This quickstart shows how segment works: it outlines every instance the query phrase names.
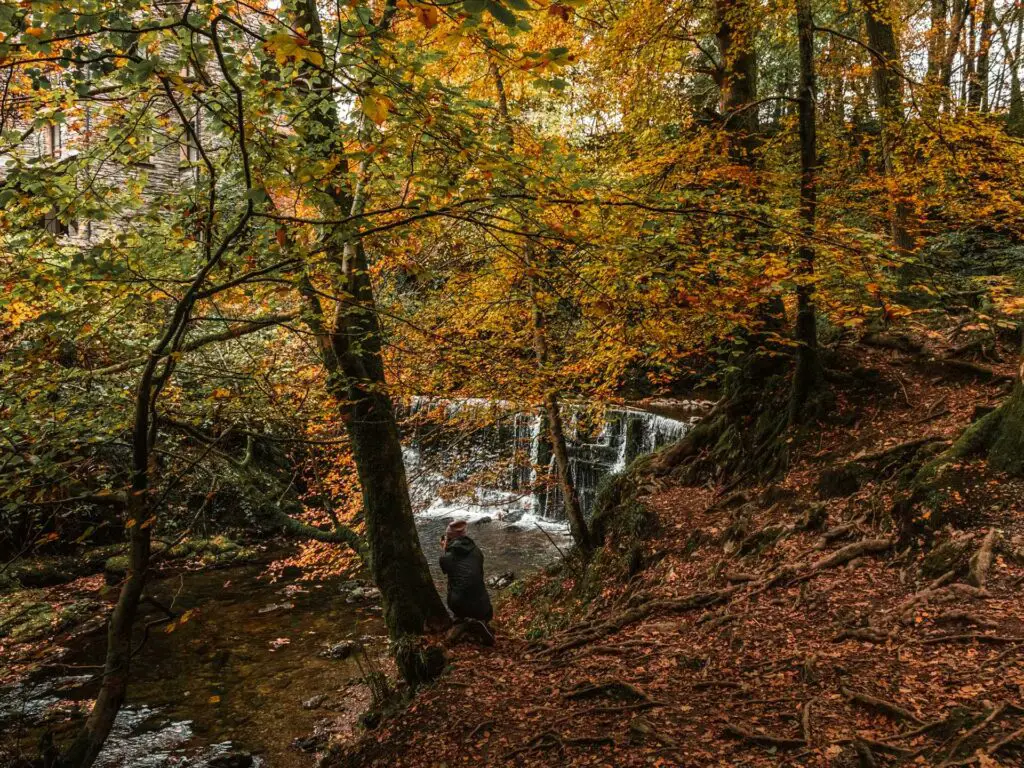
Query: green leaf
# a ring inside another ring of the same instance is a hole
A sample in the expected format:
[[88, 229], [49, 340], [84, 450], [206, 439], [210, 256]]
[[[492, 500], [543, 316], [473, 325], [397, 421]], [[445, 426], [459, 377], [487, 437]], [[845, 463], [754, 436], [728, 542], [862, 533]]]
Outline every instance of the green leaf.
[[517, 16], [498, 2], [489, 1], [486, 6], [489, 13], [500, 22], [509, 27], [514, 27], [517, 23]]

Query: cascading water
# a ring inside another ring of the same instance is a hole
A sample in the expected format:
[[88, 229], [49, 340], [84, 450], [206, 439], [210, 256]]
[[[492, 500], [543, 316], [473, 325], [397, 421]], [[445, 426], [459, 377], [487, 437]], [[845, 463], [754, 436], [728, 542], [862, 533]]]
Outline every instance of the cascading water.
[[[486, 517], [510, 523], [564, 524], [564, 505], [558, 484], [543, 411], [523, 411], [504, 401], [413, 398], [404, 410], [405, 455], [414, 509], [420, 515], [435, 517], [453, 516], [471, 520]], [[593, 507], [598, 485], [604, 476], [623, 469], [634, 459], [681, 438], [693, 423], [631, 408], [606, 408], [601, 410], [572, 404], [563, 406], [572, 477], [585, 514]]]

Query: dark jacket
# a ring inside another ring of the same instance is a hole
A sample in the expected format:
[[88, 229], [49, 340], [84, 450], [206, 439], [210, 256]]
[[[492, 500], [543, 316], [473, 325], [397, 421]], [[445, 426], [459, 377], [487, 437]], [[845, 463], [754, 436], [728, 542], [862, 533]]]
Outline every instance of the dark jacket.
[[493, 616], [493, 610], [484, 580], [483, 567], [483, 554], [472, 539], [465, 535], [449, 542], [445, 551], [440, 558], [440, 566], [448, 579], [447, 602], [449, 608], [457, 618], [469, 618], [490, 621]]

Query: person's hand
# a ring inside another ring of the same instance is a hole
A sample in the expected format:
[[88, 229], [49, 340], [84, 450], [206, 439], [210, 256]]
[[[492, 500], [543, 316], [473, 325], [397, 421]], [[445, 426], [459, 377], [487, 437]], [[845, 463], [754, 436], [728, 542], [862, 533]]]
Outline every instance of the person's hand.
[[440, 540], [440, 545], [442, 552], [446, 551], [447, 545], [447, 536], [443, 534]]

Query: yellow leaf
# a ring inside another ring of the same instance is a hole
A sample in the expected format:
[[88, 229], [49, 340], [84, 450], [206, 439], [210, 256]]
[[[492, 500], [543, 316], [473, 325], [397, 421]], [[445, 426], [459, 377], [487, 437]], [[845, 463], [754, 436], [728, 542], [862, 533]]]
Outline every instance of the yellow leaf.
[[211, 704], [215, 704], [220, 702], [222, 698], [218, 695], [213, 695], [209, 697], [208, 702]]
[[361, 109], [373, 122], [379, 125], [386, 121], [390, 110], [394, 106], [392, 101], [387, 97], [381, 94], [370, 93], [363, 97], [361, 101]]
[[433, 29], [439, 22], [439, 12], [437, 8], [433, 6], [417, 6], [414, 11], [417, 18], [427, 29]]
[[278, 64], [282, 65], [291, 60], [298, 62], [305, 60], [316, 66], [323, 66], [323, 57], [319, 52], [309, 47], [309, 41], [302, 37], [298, 37], [284, 32], [280, 32], [269, 36], [264, 44], [266, 49], [273, 54]]

